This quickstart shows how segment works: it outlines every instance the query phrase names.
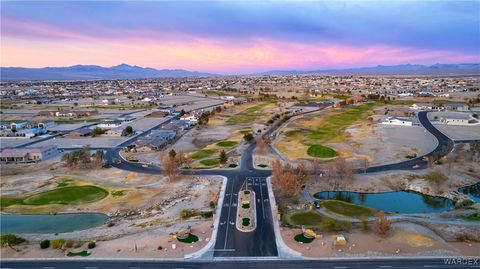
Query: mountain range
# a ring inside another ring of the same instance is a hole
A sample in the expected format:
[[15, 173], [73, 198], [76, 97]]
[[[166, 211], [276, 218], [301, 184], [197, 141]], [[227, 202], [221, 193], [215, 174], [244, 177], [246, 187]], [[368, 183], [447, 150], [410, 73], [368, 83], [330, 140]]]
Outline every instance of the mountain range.
[[289, 75], [302, 74], [321, 74], [344, 75], [438, 75], [461, 74], [475, 74], [480, 75], [480, 63], [466, 63], [462, 64], [435, 64], [430, 66], [415, 64], [391, 65], [393, 66], [378, 65], [374, 67], [366, 67], [342, 69], [331, 69], [309, 70], [274, 70], [260, 73], [257, 75], [284, 75], [291, 74]]
[[66, 67], [53, 67], [35, 68], [13, 67], [0, 67], [0, 77], [2, 81], [11, 80], [87, 80], [110, 79], [129, 79], [152, 78], [181, 77], [198, 77], [215, 76], [215, 74], [205, 73], [180, 69], [163, 69], [159, 70], [151, 68], [146, 68], [138, 66], [133, 66], [126, 64], [122, 64], [112, 67], [104, 67], [96, 65], [77, 65]]
[[[160, 69], [146, 68], [138, 66], [133, 66], [126, 64], [122, 64], [112, 67], [104, 67], [96, 65], [77, 65], [66, 67], [53, 67], [35, 68], [13, 67], [0, 67], [0, 77], [2, 81], [23, 80], [85, 80], [108, 79], [129, 79], [152, 78], [165, 78], [170, 77], [174, 78], [185, 77], [199, 77], [220, 76], [216, 74], [178, 69]], [[297, 70], [275, 70], [253, 74], [254, 75], [279, 75], [312, 74], [351, 75], [450, 75], [469, 74], [480, 75], [480, 63], [465, 63], [463, 64], [436, 64], [431, 66], [414, 64], [394, 65], [390, 66], [380, 65], [373, 67], [366, 67], [342, 69]]]

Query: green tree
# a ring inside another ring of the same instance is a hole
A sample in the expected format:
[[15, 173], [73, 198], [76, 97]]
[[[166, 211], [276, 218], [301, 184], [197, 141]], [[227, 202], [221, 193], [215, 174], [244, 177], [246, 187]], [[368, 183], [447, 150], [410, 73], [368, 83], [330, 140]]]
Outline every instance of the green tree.
[[126, 126], [126, 129], [125, 127], [124, 131], [126, 135], [130, 135], [133, 134], [133, 127], [131, 126]]
[[245, 141], [249, 143], [253, 141], [254, 137], [252, 133], [245, 133], [243, 137]]
[[176, 157], [176, 151], [173, 149], [172, 148], [169, 152], [169, 157], [173, 159], [174, 158]]
[[92, 131], [93, 136], [99, 136], [103, 134], [104, 134], [104, 130], [103, 129], [99, 127], [95, 127]]
[[221, 164], [225, 164], [228, 160], [228, 157], [225, 151], [226, 150], [222, 150], [219, 155], [219, 160]]

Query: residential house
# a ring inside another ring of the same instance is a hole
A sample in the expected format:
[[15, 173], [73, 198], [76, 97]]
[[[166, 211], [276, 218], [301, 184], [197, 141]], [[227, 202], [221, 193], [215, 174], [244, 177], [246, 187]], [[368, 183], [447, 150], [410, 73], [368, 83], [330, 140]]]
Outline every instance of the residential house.
[[6, 148], [0, 152], [0, 162], [5, 163], [15, 163], [32, 162], [30, 161], [36, 162], [48, 159], [58, 154], [58, 150], [56, 146], [52, 145], [50, 146], [41, 147], [33, 148]]
[[158, 138], [146, 137], [142, 137], [138, 139], [137, 139], [134, 144], [135, 146], [135, 150], [138, 152], [145, 152], [156, 151], [161, 149], [165, 147], [168, 143], [169, 142], [159, 137]]
[[161, 138], [167, 141], [172, 141], [175, 137], [177, 133], [173, 130], [168, 130], [162, 129], [160, 130], [152, 130], [148, 136], [152, 138]]
[[97, 124], [97, 127], [102, 128], [107, 128], [105, 129], [111, 128], [115, 128], [121, 126], [124, 122], [120, 120], [116, 119], [106, 119]]
[[475, 119], [471, 115], [467, 114], [460, 114], [458, 115], [452, 115], [442, 116], [440, 120], [443, 124], [447, 125], [464, 126], [476, 125], [480, 124], [479, 120]]
[[106, 131], [105, 131], [104, 135], [109, 136], [123, 136], [125, 134], [124, 129], [123, 127], [118, 127], [110, 129]]
[[440, 106], [438, 106], [431, 103], [416, 103], [411, 106], [410, 105], [410, 109], [415, 110], [439, 110], [444, 109]]
[[84, 137], [92, 135], [92, 129], [88, 128], [82, 128], [74, 130], [69, 133], [70, 136], [83, 137]]
[[387, 117], [385, 120], [380, 122], [380, 124], [391, 125], [412, 126], [413, 124], [413, 123], [409, 118], [391, 117]]
[[145, 116], [145, 117], [150, 118], [163, 118], [167, 116], [168, 116], [169, 113], [162, 111], [153, 111], [153, 112]]
[[457, 111], [457, 110], [461, 111], [465, 111], [469, 110], [469, 106], [467, 104], [459, 103], [448, 103], [444, 105], [445, 109], [448, 110]]

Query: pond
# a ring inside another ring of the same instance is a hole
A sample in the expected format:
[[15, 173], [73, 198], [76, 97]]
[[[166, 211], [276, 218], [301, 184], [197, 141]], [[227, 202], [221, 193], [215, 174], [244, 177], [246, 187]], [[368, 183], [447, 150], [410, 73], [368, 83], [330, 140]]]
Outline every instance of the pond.
[[97, 213], [82, 213], [78, 214], [37, 215], [17, 214], [1, 214], [0, 217], [1, 234], [14, 233], [62, 233], [82, 230], [95, 227], [103, 224], [108, 219], [108, 215]]
[[460, 188], [459, 187], [459, 192], [463, 193], [469, 196], [469, 198], [473, 200], [478, 203], [480, 203], [480, 182], [473, 185], [467, 186]]
[[340, 191], [327, 191], [315, 193], [314, 197], [318, 199], [333, 199], [366, 206], [387, 212], [404, 213], [434, 213], [448, 211], [454, 207], [454, 203], [449, 199], [441, 197], [436, 197], [422, 194], [417, 192], [403, 191], [376, 193], [364, 193]]

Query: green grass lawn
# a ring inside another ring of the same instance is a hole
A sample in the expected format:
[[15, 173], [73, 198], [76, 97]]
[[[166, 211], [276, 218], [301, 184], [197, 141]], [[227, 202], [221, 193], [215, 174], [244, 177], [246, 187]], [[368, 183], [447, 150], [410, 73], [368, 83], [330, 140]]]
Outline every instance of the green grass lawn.
[[24, 197], [17, 197], [13, 198], [3, 197], [1, 199], [1, 206], [2, 208], [17, 204], [22, 205], [31, 205], [35, 206], [51, 204], [75, 204], [88, 203], [100, 200], [104, 198], [108, 195], [108, 191], [95, 186], [87, 185], [89, 186], [78, 186], [62, 187], [40, 192], [35, 194]]
[[242, 218], [242, 226], [250, 226], [250, 219], [248, 218]]
[[266, 106], [272, 102], [264, 102], [259, 104], [252, 107], [246, 109], [234, 115], [227, 120], [226, 123], [232, 125], [240, 124], [253, 123], [257, 118], [263, 114], [261, 110]]
[[78, 256], [82, 257], [86, 257], [91, 255], [88, 251], [84, 250], [85, 251], [75, 252], [70, 252], [66, 255], [69, 257], [74, 257]]
[[342, 201], [336, 200], [327, 200], [321, 202], [321, 206], [328, 211], [332, 213], [350, 217], [368, 217], [373, 216], [376, 211], [375, 210], [368, 207], [367, 207], [356, 205]]
[[321, 158], [331, 158], [337, 156], [337, 154], [335, 150], [331, 148], [322, 145], [317, 144], [309, 146], [307, 153], [309, 156]]
[[315, 141], [324, 142], [332, 140], [343, 133], [344, 129], [350, 126], [359, 120], [365, 117], [366, 115], [376, 104], [372, 103], [357, 106], [353, 106], [346, 108], [339, 112], [332, 113], [328, 115], [323, 119], [322, 124], [308, 134], [309, 138]]
[[126, 190], [120, 190], [116, 191], [111, 191], [111, 195], [114, 197], [118, 197], [126, 195], [125, 194]]
[[473, 221], [480, 221], [480, 213], [474, 213], [472, 214], [471, 214], [465, 217], [466, 220]]
[[188, 237], [184, 239], [181, 239], [177, 238], [178, 241], [185, 243], [193, 243], [198, 241], [199, 240], [198, 236], [195, 235], [190, 233]]
[[220, 147], [227, 147], [227, 148], [235, 146], [238, 143], [234, 141], [221, 141], [216, 144], [216, 145]]
[[207, 159], [200, 161], [200, 163], [206, 166], [216, 166], [220, 164], [219, 160], [213, 159]]
[[294, 225], [300, 226], [303, 225], [311, 227], [314, 227], [320, 225], [322, 221], [329, 218], [320, 214], [315, 211], [308, 211], [306, 212], [301, 212], [292, 214], [289, 218], [289, 222]]
[[296, 235], [294, 238], [295, 241], [305, 243], [310, 243], [315, 239], [313, 238], [308, 238], [303, 235], [303, 233]]
[[250, 129], [243, 129], [245, 130], [241, 130], [238, 132], [244, 135], [249, 133], [253, 133], [254, 132]]
[[349, 231], [353, 225], [349, 222], [345, 222], [336, 220], [321, 214], [313, 210], [310, 211], [294, 213], [289, 216], [287, 216], [285, 220], [291, 225], [295, 226], [299, 228], [303, 225], [309, 228], [318, 228], [325, 232], [332, 232]]
[[207, 149], [203, 149], [196, 152], [191, 156], [193, 160], [197, 160], [205, 158], [212, 156], [215, 152], [215, 151]]

